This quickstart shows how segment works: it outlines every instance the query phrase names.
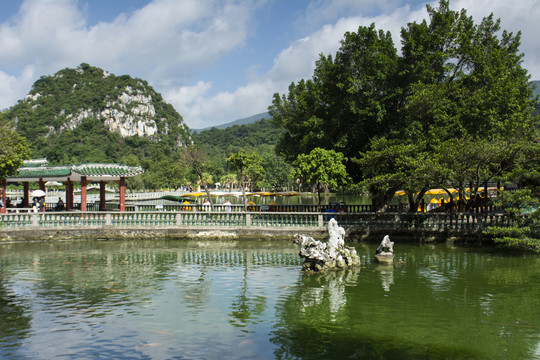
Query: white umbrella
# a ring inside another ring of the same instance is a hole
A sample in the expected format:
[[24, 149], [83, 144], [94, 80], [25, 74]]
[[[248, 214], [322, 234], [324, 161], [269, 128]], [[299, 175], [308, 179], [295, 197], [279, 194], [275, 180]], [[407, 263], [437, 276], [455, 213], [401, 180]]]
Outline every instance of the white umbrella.
[[45, 184], [45, 186], [62, 186], [63, 184], [59, 182], [55, 181], [47, 181]]
[[34, 197], [42, 197], [46, 196], [46, 193], [42, 190], [39, 189], [37, 190], [32, 191], [31, 196]]

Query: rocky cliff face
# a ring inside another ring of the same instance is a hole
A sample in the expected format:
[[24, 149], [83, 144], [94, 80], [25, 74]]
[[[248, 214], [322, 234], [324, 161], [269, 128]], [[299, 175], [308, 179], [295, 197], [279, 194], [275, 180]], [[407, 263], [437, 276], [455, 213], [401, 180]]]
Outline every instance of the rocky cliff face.
[[119, 134], [123, 139], [136, 136], [150, 139], [155, 142], [161, 141], [164, 137], [173, 137], [177, 147], [191, 143], [190, 133], [182, 118], [171, 105], [166, 103], [159, 94], [143, 80], [124, 76], [115, 76], [101, 69], [82, 63], [77, 69], [64, 69], [52, 76], [42, 76], [33, 86], [29, 94], [15, 106], [7, 112], [7, 116], [15, 120], [19, 132], [25, 137], [41, 136], [46, 138], [59, 136], [67, 130], [73, 131], [79, 128], [88, 119], [98, 119], [108, 131]]
[[[74, 129], [82, 123], [83, 119], [92, 117], [102, 120], [110, 131], [119, 133], [124, 138], [136, 135], [143, 137], [147, 136], [151, 137], [157, 133], [156, 115], [156, 111], [150, 95], [146, 95], [140, 90], [135, 91], [128, 85], [117, 99], [107, 101], [104, 109], [79, 108], [76, 113], [65, 115], [66, 121], [59, 129]], [[166, 119], [159, 119], [163, 121]]]

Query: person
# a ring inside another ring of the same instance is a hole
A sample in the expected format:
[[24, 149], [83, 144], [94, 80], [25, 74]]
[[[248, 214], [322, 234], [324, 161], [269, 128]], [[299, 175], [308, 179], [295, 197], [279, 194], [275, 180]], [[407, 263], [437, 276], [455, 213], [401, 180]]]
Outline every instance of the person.
[[64, 204], [60, 196], [58, 199], [58, 200], [55, 210], [56, 211], [60, 211], [64, 210]]
[[0, 208], [3, 208], [4, 206], [4, 202], [2, 197], [0, 197]]
[[45, 197], [41, 197], [40, 199], [39, 197], [39, 203], [38, 207], [40, 212], [44, 212], [45, 210]]

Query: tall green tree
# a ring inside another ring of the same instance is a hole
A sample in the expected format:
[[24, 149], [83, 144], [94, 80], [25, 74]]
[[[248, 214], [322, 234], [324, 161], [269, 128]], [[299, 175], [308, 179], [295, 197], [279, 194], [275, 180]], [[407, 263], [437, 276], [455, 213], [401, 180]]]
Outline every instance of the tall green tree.
[[[289, 159], [318, 146], [343, 152], [349, 158], [348, 169], [354, 180], [370, 185], [374, 198], [386, 202], [395, 183], [402, 176], [409, 176], [400, 183], [408, 189], [410, 202], [417, 202], [416, 193], [437, 181], [440, 188], [458, 182], [461, 189], [472, 183], [478, 184], [495, 179], [509, 178], [513, 168], [530, 152], [522, 151], [537, 137], [538, 119], [532, 115], [535, 103], [527, 71], [521, 67], [523, 55], [519, 51], [520, 33], [514, 34], [500, 30], [500, 21], [489, 15], [477, 25], [465, 10], [452, 11], [447, 0], [441, 0], [437, 8], [427, 6], [429, 18], [419, 23], [413, 22], [401, 31], [402, 45], [401, 55], [397, 55], [389, 34], [375, 30], [374, 26], [360, 27], [356, 33], [346, 33], [334, 60], [329, 56], [320, 56], [312, 79], [291, 84], [288, 95], [276, 95], [269, 110], [275, 122], [286, 130], [279, 148]], [[403, 159], [399, 145], [403, 146], [407, 159]], [[384, 165], [377, 166], [377, 159], [384, 159]], [[386, 140], [391, 148], [381, 148]], [[467, 152], [459, 152], [460, 144]]]
[[184, 149], [182, 153], [182, 159], [185, 164], [192, 167], [196, 172], [199, 177], [201, 185], [206, 193], [209, 203], [210, 201], [212, 211], [214, 210], [214, 206], [212, 198], [207, 185], [207, 181], [212, 179], [208, 177], [208, 173], [203, 173], [203, 166], [207, 159], [206, 153], [201, 149], [193, 145], [191, 145]]
[[227, 158], [227, 162], [231, 168], [237, 172], [242, 190], [244, 208], [247, 208], [247, 198], [245, 189], [249, 181], [250, 181], [261, 175], [264, 170], [261, 165], [262, 161], [261, 157], [256, 153], [250, 153], [243, 149], [242, 149], [237, 152], [232, 154]]
[[300, 179], [304, 182], [316, 187], [318, 196], [318, 203], [320, 206], [321, 200], [320, 194], [323, 185], [327, 185], [331, 188], [336, 189], [341, 186], [347, 184], [349, 177], [345, 166], [343, 162], [347, 160], [342, 153], [337, 152], [333, 150], [327, 150], [320, 148], [315, 148], [308, 154], [300, 154], [294, 164], [294, 168], [292, 176]]
[[[398, 66], [398, 57], [390, 33], [376, 30], [373, 24], [368, 27], [359, 27], [357, 32], [347, 32], [335, 57], [321, 55], [317, 63], [312, 79], [299, 81], [290, 85], [288, 94], [283, 95], [275, 94], [269, 110], [275, 124], [284, 128], [285, 132], [277, 148], [290, 161], [294, 161], [299, 154], [306, 154], [317, 147], [334, 150], [342, 153], [348, 158], [357, 156], [359, 151], [365, 151], [371, 138], [388, 132], [395, 124], [396, 111], [399, 104], [399, 88], [396, 83]], [[349, 169], [357, 181], [360, 175], [358, 169], [354, 169], [354, 164], [348, 163]]]
[[10, 122], [3, 118], [5, 117], [0, 112], [0, 180], [6, 179], [9, 176], [14, 174], [23, 164], [24, 160], [30, 159], [30, 151], [26, 143], [26, 139], [15, 132]]
[[533, 116], [535, 101], [527, 70], [521, 67], [523, 54], [519, 52], [520, 33], [514, 34], [500, 30], [500, 20], [494, 20], [493, 15], [486, 16], [478, 25], [462, 10], [458, 12], [450, 9], [448, 1], [440, 1], [437, 10], [428, 5], [429, 22], [412, 23], [402, 30], [403, 45], [402, 72], [409, 82], [406, 105], [402, 111], [405, 120], [404, 129], [410, 140], [415, 142], [427, 138], [434, 142], [433, 153], [446, 170], [447, 182], [440, 185], [451, 185], [459, 190], [460, 200], [464, 200], [464, 187], [471, 187], [473, 197], [479, 186], [491, 181], [508, 179], [513, 170], [527, 153], [525, 149], [535, 140], [538, 119]]

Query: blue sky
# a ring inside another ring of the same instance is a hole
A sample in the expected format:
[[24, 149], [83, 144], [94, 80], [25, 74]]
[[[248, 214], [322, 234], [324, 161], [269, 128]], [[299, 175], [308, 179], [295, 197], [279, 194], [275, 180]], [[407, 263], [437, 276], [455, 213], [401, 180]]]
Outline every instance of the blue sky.
[[[375, 22], [376, 27], [391, 32], [399, 49], [399, 30], [408, 23], [426, 18], [425, 1], [384, 0], [73, 0], [3, 0], [0, 5], [0, 108], [8, 108], [26, 95], [34, 82], [42, 75], [51, 75], [64, 67], [75, 67], [84, 61], [118, 75], [126, 74], [146, 80], [172, 104], [191, 128], [201, 128], [224, 123], [266, 111], [274, 93], [285, 93], [289, 84], [302, 78], [311, 78], [317, 55], [335, 53], [344, 33]], [[502, 28], [514, 32], [522, 30], [522, 50], [525, 54], [524, 64], [534, 80], [540, 80], [540, 44], [537, 40], [540, 21], [540, 0], [455, 0], [449, 4], [456, 10], [464, 8], [478, 21], [492, 12], [502, 21]]]

